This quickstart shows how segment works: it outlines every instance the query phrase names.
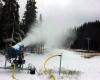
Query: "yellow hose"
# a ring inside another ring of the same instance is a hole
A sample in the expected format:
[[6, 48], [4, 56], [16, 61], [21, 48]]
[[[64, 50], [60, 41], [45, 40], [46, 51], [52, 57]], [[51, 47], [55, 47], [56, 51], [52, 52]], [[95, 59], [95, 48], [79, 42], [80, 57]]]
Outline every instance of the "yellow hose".
[[54, 57], [57, 57], [59, 55], [54, 55], [50, 57], [44, 62], [44, 69], [47, 70], [45, 66], [46, 66], [47, 62]]
[[15, 74], [16, 72], [16, 66], [17, 65], [13, 64], [13, 71], [12, 76], [13, 80], [16, 80]]
[[50, 80], [56, 80], [56, 78], [54, 74], [51, 74], [51, 76]]
[[[58, 55], [54, 55], [50, 57], [44, 62], [44, 68], [47, 72], [46, 66], [47, 62], [54, 57], [60, 56]], [[56, 80], [56, 78], [54, 74], [51, 74], [51, 76], [50, 80]]]

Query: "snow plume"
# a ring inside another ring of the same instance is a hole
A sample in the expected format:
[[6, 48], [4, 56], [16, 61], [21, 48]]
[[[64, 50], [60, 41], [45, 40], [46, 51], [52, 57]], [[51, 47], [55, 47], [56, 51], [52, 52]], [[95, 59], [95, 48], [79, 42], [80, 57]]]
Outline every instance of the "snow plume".
[[24, 40], [20, 43], [24, 45], [24, 46], [35, 45], [33, 44], [45, 43], [45, 47], [50, 48], [61, 48], [63, 43], [68, 35], [68, 38], [70, 36], [74, 36], [72, 35], [74, 34], [70, 33], [69, 28], [65, 27], [67, 26], [62, 24], [62, 26], [60, 22], [60, 24], [58, 23], [51, 22], [45, 21], [41, 22], [43, 23], [37, 23], [34, 28], [34, 25], [30, 30], [25, 39], [22, 39]]
[[[53, 47], [51, 48], [55, 47], [57, 48], [61, 47], [62, 44], [65, 46], [69, 47], [71, 45], [74, 38], [73, 39], [74, 34], [72, 31], [71, 33], [69, 29], [75, 26], [78, 26], [84, 23], [85, 22], [93, 21], [95, 20], [99, 20], [100, 18], [100, 10], [99, 6], [100, 0], [75, 0], [77, 1], [69, 0], [61, 0], [63, 1], [59, 0], [36, 0], [37, 3], [36, 4], [38, 8], [37, 11], [40, 14], [38, 15], [42, 14], [43, 18], [43, 20], [41, 24], [39, 23], [35, 25], [37, 27], [35, 28], [31, 28], [31, 29], [24, 40], [21, 43], [25, 45], [26, 46], [33, 44], [35, 44], [45, 42], [45, 46], [48, 47]], [[23, 4], [25, 7], [25, 3], [24, 5], [23, 2], [25, 0], [20, 0], [20, 5], [23, 7]], [[20, 8], [20, 14], [22, 15], [23, 8], [21, 10]], [[67, 40], [66, 44], [62, 43], [65, 42], [66, 41]]]

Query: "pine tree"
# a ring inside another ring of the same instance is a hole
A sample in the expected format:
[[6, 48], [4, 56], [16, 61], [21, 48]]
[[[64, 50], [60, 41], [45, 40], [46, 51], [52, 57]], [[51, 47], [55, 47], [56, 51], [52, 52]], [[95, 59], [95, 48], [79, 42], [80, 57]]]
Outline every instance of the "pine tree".
[[76, 35], [77, 35], [76, 39], [72, 45], [71, 48], [82, 49], [88, 50], [88, 46], [90, 50], [96, 50], [100, 51], [100, 38], [98, 34], [100, 34], [100, 21], [96, 20], [95, 22], [91, 22], [85, 23], [79, 27], [78, 26], [77, 30], [75, 30]]
[[0, 30], [1, 28], [0, 33], [0, 49], [2, 46], [2, 38], [3, 34], [2, 33], [2, 25], [1, 27], [2, 22], [1, 18], [2, 14], [2, 10], [3, 6], [2, 1], [0, 0]]
[[[4, 5], [2, 11], [2, 17], [1, 15], [2, 24], [1, 24], [4, 37], [5, 40], [7, 38], [11, 38], [15, 37], [16, 39], [16, 36], [11, 35], [14, 34], [18, 33], [19, 31], [20, 33], [19, 19], [19, 6], [17, 1], [15, 0], [2, 0], [4, 1]], [[17, 34], [17, 35], [18, 35], [19, 34]], [[15, 32], [16, 32], [16, 33], [15, 33]]]
[[1, 0], [0, 1], [0, 28], [1, 30], [1, 25], [2, 21], [1, 23], [2, 19], [1, 21], [2, 14], [2, 11], [3, 5]]
[[2, 11], [3, 5], [1, 0], [0, 1], [0, 19], [1, 21]]
[[[7, 29], [7, 32], [11, 31], [12, 33], [12, 29], [14, 26], [15, 30], [17, 28], [18, 30], [19, 26], [18, 27], [19, 23], [19, 16], [18, 12], [19, 8], [18, 2], [15, 1], [17, 0], [4, 0], [5, 4], [3, 7], [2, 19], [4, 31], [5, 30]], [[6, 23], [6, 24], [5, 25], [5, 23]]]
[[25, 14], [24, 12], [24, 16], [22, 22], [22, 27], [24, 32], [27, 33], [32, 24], [35, 24], [36, 20], [36, 8], [38, 8], [34, 5], [36, 4], [35, 0], [27, 0], [26, 9]]

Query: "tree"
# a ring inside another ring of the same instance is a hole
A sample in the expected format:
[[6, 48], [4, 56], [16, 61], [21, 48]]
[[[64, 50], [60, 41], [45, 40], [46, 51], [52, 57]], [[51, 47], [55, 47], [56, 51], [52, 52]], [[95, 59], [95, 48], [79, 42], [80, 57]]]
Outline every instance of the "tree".
[[[2, 11], [3, 5], [1, 0], [0, 1], [0, 30], [2, 28], [1, 25], [2, 21], [1, 23], [2, 19], [1, 21], [2, 14]], [[1, 30], [0, 33], [1, 35]]]
[[2, 12], [3, 4], [1, 0], [0, 1], [0, 47], [1, 49], [3, 45], [2, 44], [2, 36], [3, 38], [2, 31], [2, 25], [1, 27], [2, 22], [1, 18], [2, 16]]
[[35, 0], [27, 0], [26, 9], [26, 10], [23, 17], [22, 21], [22, 25], [21, 25], [24, 32], [27, 33], [29, 30], [32, 24], [35, 24], [36, 20], [36, 8], [38, 8], [34, 5], [36, 4]]
[[[17, 0], [2, 0], [6, 3], [5, 4], [3, 7], [2, 19], [3, 29], [9, 31], [7, 32], [11, 31], [12, 33], [12, 29], [15, 28], [17, 31], [19, 28], [19, 15], [18, 10], [19, 12], [19, 7], [18, 2], [15, 1]], [[5, 23], [6, 23], [6, 24], [5, 25]]]
[[75, 29], [75, 32], [77, 36], [76, 40], [74, 42], [71, 47], [77, 49], [81, 49], [90, 50], [88, 49], [93, 50], [99, 50], [100, 52], [100, 36], [99, 38], [100, 30], [100, 21], [94, 21], [96, 22], [91, 22], [85, 23], [79, 27], [78, 27], [76, 31]]
[[19, 35], [18, 34], [14, 36], [12, 35], [16, 34], [14, 32], [20, 33], [18, 32], [20, 32], [19, 19], [19, 6], [17, 1], [15, 0], [3, 0], [4, 4], [3, 9], [2, 7], [2, 12], [1, 21], [2, 25], [1, 23], [2, 30], [3, 34], [2, 32], [3, 36], [3, 40], [9, 38], [14, 38], [12, 39], [17, 38], [15, 37]]
[[0, 20], [1, 22], [2, 11], [3, 5], [1, 0], [0, 1]]

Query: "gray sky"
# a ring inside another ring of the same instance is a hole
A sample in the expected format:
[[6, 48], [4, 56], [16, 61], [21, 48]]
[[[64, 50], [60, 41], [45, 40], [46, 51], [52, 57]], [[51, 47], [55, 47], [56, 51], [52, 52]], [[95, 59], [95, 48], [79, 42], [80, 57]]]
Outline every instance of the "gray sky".
[[[99, 19], [100, 21], [100, 0], [36, 0], [37, 2], [36, 6], [38, 7], [37, 12], [38, 10], [38, 14], [42, 13], [44, 21], [45, 20], [47, 20], [52, 23], [53, 22], [58, 22], [56, 23], [60, 22], [64, 25], [72, 26], [75, 25], [79, 25], [84, 22], [87, 21], [93, 21], [97, 19], [97, 20]], [[25, 8], [25, 4], [27, 0], [19, 0], [21, 6], [20, 13], [21, 17], [23, 14], [23, 12]]]

